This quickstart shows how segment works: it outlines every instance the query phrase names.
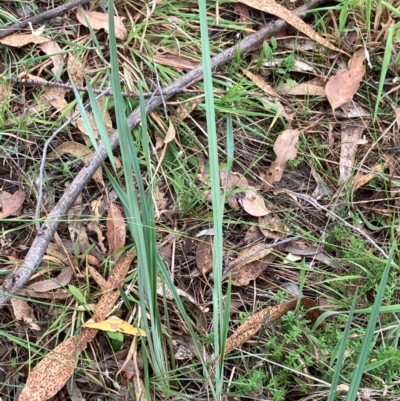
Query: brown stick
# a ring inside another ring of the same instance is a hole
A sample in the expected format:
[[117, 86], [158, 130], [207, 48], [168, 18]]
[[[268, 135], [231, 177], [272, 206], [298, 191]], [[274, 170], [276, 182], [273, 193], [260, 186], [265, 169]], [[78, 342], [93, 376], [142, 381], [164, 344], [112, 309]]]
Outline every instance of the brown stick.
[[64, 12], [69, 10], [79, 5], [82, 5], [90, 2], [90, 0], [73, 0], [68, 3], [62, 5], [53, 9], [44, 12], [40, 14], [14, 24], [1, 30], [0, 31], [0, 38], [3, 38], [14, 33], [18, 30], [28, 27], [29, 23], [34, 24], [38, 24], [42, 22], [58, 16]]
[[[107, 156], [105, 148], [101, 145], [99, 154], [95, 153], [78, 174], [64, 194], [48, 215], [43, 225], [41, 235], [37, 235], [31, 246], [22, 265], [16, 268], [14, 272], [9, 275], [0, 288], [0, 309], [4, 306], [11, 296], [24, 286], [33, 274], [40, 263], [49, 243], [55, 232], [61, 219], [68, 211], [89, 180]], [[281, 19], [268, 24], [257, 32], [247, 37], [238, 45], [225, 50], [211, 59], [211, 66], [213, 70], [231, 61], [237, 52], [245, 53], [255, 45], [285, 28], [288, 24]], [[195, 69], [184, 75], [167, 87], [164, 91], [174, 93], [178, 89], [183, 90], [195, 80], [203, 75], [202, 65], [198, 65]], [[298, 16], [306, 11], [323, 4], [326, 0], [313, 0], [293, 12]], [[132, 129], [140, 123], [140, 111], [138, 107], [127, 119], [129, 128]], [[146, 102], [146, 112], [149, 113], [162, 104], [162, 97], [156, 97]], [[117, 147], [119, 142], [117, 130], [110, 138], [111, 145], [113, 149]], [[163, 99], [169, 99], [173, 94], [166, 94]]]

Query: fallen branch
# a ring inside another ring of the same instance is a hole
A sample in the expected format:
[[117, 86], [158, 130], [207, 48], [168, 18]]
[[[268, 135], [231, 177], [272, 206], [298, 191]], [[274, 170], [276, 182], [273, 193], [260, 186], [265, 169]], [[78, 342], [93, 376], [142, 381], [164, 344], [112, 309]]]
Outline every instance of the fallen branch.
[[50, 19], [54, 18], [71, 9], [80, 5], [90, 3], [90, 0], [73, 0], [68, 3], [62, 5], [53, 9], [44, 12], [38, 15], [34, 16], [22, 21], [16, 23], [8, 27], [5, 27], [0, 30], [0, 38], [3, 38], [12, 34], [19, 30], [20, 30], [29, 26], [29, 24], [38, 24]]
[[[66, 214], [92, 176], [107, 156], [105, 148], [101, 145], [99, 153], [95, 153], [78, 174], [64, 194], [48, 215], [39, 234], [35, 238], [26, 256], [23, 264], [15, 269], [6, 279], [0, 288], [0, 309], [4, 306], [11, 296], [23, 287], [29, 280], [40, 263], [49, 243], [57, 228], [59, 223]], [[257, 32], [245, 38], [241, 43], [221, 52], [211, 59], [211, 66], [213, 70], [233, 60], [238, 51], [245, 53], [268, 37], [272, 36], [288, 26], [284, 20], [277, 20], [269, 23]], [[201, 65], [181, 77], [172, 84], [165, 88], [165, 92], [170, 94], [163, 95], [165, 100], [173, 96], [171, 93], [181, 92], [203, 75], [203, 69]], [[314, 0], [293, 11], [297, 16], [324, 3], [327, 0]], [[146, 101], [146, 112], [149, 113], [162, 104], [163, 98], [159, 96]], [[138, 107], [127, 119], [129, 128], [132, 129], [140, 123], [140, 111]], [[112, 149], [116, 148], [119, 142], [118, 131], [115, 131], [110, 138]]]

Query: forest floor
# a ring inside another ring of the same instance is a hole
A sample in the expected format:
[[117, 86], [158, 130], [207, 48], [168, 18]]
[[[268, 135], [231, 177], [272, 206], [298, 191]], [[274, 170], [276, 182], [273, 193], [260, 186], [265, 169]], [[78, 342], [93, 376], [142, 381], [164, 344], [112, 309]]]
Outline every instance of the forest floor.
[[[1, 64], [0, 99], [0, 295], [12, 300], [3, 303], [0, 315], [0, 400], [8, 400], [272, 400], [400, 400], [400, 280], [398, 238], [400, 234], [400, 111], [399, 98], [400, 10], [393, 0], [377, 1], [305, 2], [308, 9], [303, 25], [288, 12], [304, 5], [297, 1], [250, 0], [217, 2], [116, 0], [114, 6], [114, 31], [106, 2], [88, 2], [0, 39]], [[0, 15], [1, 29], [47, 10], [46, 2], [13, 2], [2, 3]], [[280, 16], [289, 23], [242, 52], [239, 43], [250, 43], [255, 34]], [[195, 77], [174, 94], [159, 91], [188, 74]], [[232, 46], [231, 57], [218, 63], [212, 58]], [[100, 167], [96, 163], [98, 148], [107, 157]], [[71, 190], [83, 180], [85, 185], [73, 195]], [[121, 146], [114, 148], [117, 127]], [[204, 74], [193, 76], [203, 62]], [[73, 205], [56, 214], [67, 201]], [[27, 283], [17, 284], [24, 273]]]

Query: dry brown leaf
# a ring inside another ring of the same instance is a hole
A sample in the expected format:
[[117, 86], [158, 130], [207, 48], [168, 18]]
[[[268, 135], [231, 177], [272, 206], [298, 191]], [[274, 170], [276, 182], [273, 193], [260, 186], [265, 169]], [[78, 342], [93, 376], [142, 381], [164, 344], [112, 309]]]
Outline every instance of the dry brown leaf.
[[0, 191], [0, 218], [3, 219], [18, 214], [22, 206], [26, 196], [25, 191], [19, 190], [12, 195], [4, 191]]
[[95, 268], [90, 265], [89, 264], [88, 268], [90, 275], [95, 281], [101, 289], [102, 291], [107, 290], [108, 286], [107, 282]]
[[296, 129], [290, 129], [283, 132], [278, 137], [274, 145], [274, 151], [277, 157], [275, 161], [271, 165], [266, 174], [266, 181], [270, 184], [277, 181], [281, 179], [286, 166], [287, 161], [296, 157], [297, 153], [296, 145], [300, 134], [300, 131]]
[[[85, 15], [83, 15], [82, 8], [79, 8], [76, 14], [78, 21], [84, 26], [88, 27], [87, 20], [93, 29], [96, 30], [104, 29], [105, 32], [109, 33], [108, 13], [104, 13], [93, 11], [84, 11]], [[126, 28], [123, 23], [124, 18], [118, 16], [114, 16], [115, 35], [117, 39], [124, 40], [127, 38], [128, 32]]]
[[229, 271], [234, 269], [239, 270], [244, 266], [252, 262], [260, 260], [271, 253], [271, 248], [265, 250], [265, 244], [260, 243], [246, 248], [240, 252], [237, 258], [231, 261], [227, 265], [227, 270]]
[[306, 35], [316, 42], [332, 50], [342, 53], [345, 53], [330, 43], [330, 42], [319, 35], [307, 24], [304, 21], [287, 9], [273, 0], [239, 0], [239, 2], [247, 5], [251, 7], [267, 13], [271, 14], [280, 18]]
[[194, 61], [186, 57], [168, 54], [166, 55], [154, 55], [153, 57], [156, 62], [160, 64], [169, 66], [174, 68], [178, 70], [178, 71], [187, 70], [189, 71], [195, 68], [199, 63], [198, 61]]
[[357, 149], [364, 131], [366, 127], [355, 125], [349, 124], [342, 126], [341, 135], [341, 146], [340, 161], [339, 172], [340, 170], [339, 184], [345, 183], [350, 177], [352, 173], [353, 168]]
[[73, 271], [70, 265], [67, 264], [56, 278], [43, 280], [29, 285], [26, 288], [34, 291], [40, 293], [46, 292], [66, 286], [71, 280], [73, 275]]
[[263, 237], [262, 233], [261, 232], [257, 226], [251, 225], [253, 226], [250, 226], [245, 235], [244, 240], [245, 243], [248, 244], [252, 243]]
[[[68, 154], [72, 155], [81, 160], [85, 162], [90, 158], [93, 152], [84, 145], [77, 142], [67, 141], [58, 146], [55, 150], [47, 155], [46, 160], [53, 160], [57, 159], [60, 155]], [[104, 183], [102, 171], [102, 167], [98, 168], [92, 177], [94, 181], [98, 183], [104, 187]]]
[[126, 228], [125, 223], [122, 212], [119, 206], [111, 202], [109, 206], [108, 216], [107, 221], [107, 234], [106, 234], [108, 242], [109, 250], [113, 260], [116, 260], [117, 253], [125, 246], [126, 234]]
[[328, 100], [333, 110], [345, 104], [350, 101], [358, 90], [365, 73], [365, 67], [363, 63], [365, 59], [365, 49], [358, 49], [353, 56], [349, 63], [349, 68], [340, 70], [328, 80], [325, 89]]
[[212, 238], [213, 237], [209, 236], [204, 238], [198, 245], [196, 252], [196, 265], [199, 271], [204, 275], [211, 270], [212, 270], [213, 264], [212, 242]]
[[378, 174], [376, 173], [381, 173], [385, 170], [386, 164], [379, 164], [375, 166], [372, 169], [373, 172], [365, 174], [360, 173], [355, 175], [352, 181], [352, 190], [353, 192], [357, 190], [361, 187], [363, 186], [371, 180]]
[[173, 123], [170, 118], [169, 123], [169, 125], [166, 136], [165, 136], [164, 140], [164, 144], [167, 144], [175, 139], [176, 133], [176, 131]]
[[308, 82], [303, 82], [295, 86], [292, 86], [286, 83], [281, 86], [283, 87], [277, 89], [280, 94], [285, 94], [295, 96], [326, 96], [325, 89], [323, 86], [316, 85], [312, 83]]
[[33, 310], [25, 300], [17, 298], [11, 298], [11, 303], [16, 320], [26, 322], [32, 330], [40, 331], [40, 326], [34, 322], [37, 321], [33, 313]]
[[249, 214], [256, 217], [264, 216], [270, 213], [265, 204], [264, 199], [259, 196], [254, 190], [249, 190], [245, 192], [245, 197], [240, 199], [239, 200], [244, 210]]
[[247, 286], [250, 281], [257, 279], [260, 275], [269, 265], [276, 257], [276, 256], [272, 254], [268, 254], [260, 260], [254, 261], [243, 266], [240, 269], [236, 268], [231, 271], [232, 284], [236, 286]]
[[96, 233], [98, 240], [97, 238], [97, 243], [100, 249], [104, 254], [107, 253], [107, 250], [104, 245], [104, 241], [105, 239], [103, 235], [102, 231], [101, 231], [97, 221], [90, 221], [87, 226], [88, 231]]
[[84, 159], [88, 155], [89, 155], [93, 152], [86, 147], [86, 146], [77, 142], [67, 141], [58, 146], [55, 150], [47, 155], [46, 160], [55, 160], [60, 156], [66, 154], [70, 154], [80, 159]]
[[[295, 309], [298, 301], [293, 299], [292, 301], [282, 304], [265, 308], [256, 313], [239, 326], [232, 336], [227, 339], [225, 350], [225, 355], [227, 355], [245, 343], [255, 335], [263, 328], [272, 324], [279, 320], [287, 312]], [[304, 308], [309, 309], [318, 306], [314, 301], [308, 298], [303, 298], [300, 302]], [[314, 322], [316, 321], [320, 314], [319, 310], [315, 309], [306, 313], [307, 318]]]
[[37, 44], [41, 44], [51, 40], [51, 39], [45, 37], [39, 36], [32, 34], [17, 34], [9, 36], [0, 39], [1, 44], [13, 47], [20, 47], [25, 46], [25, 45], [30, 43]]
[[258, 227], [261, 232], [265, 238], [272, 239], [284, 239], [288, 233], [289, 229], [279, 218], [276, 214], [269, 214], [268, 215], [259, 217], [258, 221], [260, 225]]
[[45, 89], [45, 91], [41, 97], [40, 96], [40, 101], [44, 104], [48, 103], [55, 108], [58, 112], [62, 113], [68, 106], [68, 104], [64, 97], [67, 91], [65, 89], [59, 88], [54, 88], [50, 87]]
[[[53, 396], [63, 387], [74, 371], [79, 353], [86, 348], [88, 342], [92, 340], [97, 333], [97, 329], [84, 328], [81, 334], [75, 337], [71, 337], [59, 345], [44, 358], [31, 372], [28, 377], [26, 385], [22, 391], [20, 396], [19, 401], [46, 401]], [[122, 255], [114, 269], [110, 275], [107, 284], [108, 290], [103, 294], [98, 303], [92, 319], [96, 322], [104, 320], [111, 310], [119, 296], [119, 291], [115, 291], [121, 286], [135, 254], [127, 252]]]
[[68, 55], [67, 70], [69, 74], [70, 77], [76, 86], [81, 87], [83, 86], [84, 80], [84, 68], [81, 60], [77, 58], [76, 54], [72, 53], [71, 51]]
[[20, 394], [19, 401], [45, 401], [54, 396], [62, 388], [73, 373], [77, 362], [77, 357], [80, 351], [76, 337], [71, 337], [64, 341], [53, 350], [48, 353], [36, 366], [30, 373], [25, 386]]
[[41, 50], [47, 55], [50, 55], [52, 61], [54, 66], [52, 69], [52, 71], [55, 77], [59, 77], [61, 74], [64, 66], [64, 62], [63, 57], [60, 53], [62, 52], [62, 50], [59, 45], [55, 41], [51, 40], [40, 45]]

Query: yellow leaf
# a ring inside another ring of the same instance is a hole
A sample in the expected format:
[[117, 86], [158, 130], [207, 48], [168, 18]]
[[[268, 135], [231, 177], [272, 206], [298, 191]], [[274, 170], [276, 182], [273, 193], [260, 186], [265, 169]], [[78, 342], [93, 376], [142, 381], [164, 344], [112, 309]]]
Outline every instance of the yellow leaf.
[[107, 319], [103, 321], [99, 322], [95, 322], [91, 319], [83, 325], [83, 327], [101, 330], [101, 331], [114, 332], [118, 332], [135, 336], [146, 336], [145, 331], [139, 328], [134, 327], [127, 322], [124, 321], [114, 316], [112, 316]]

